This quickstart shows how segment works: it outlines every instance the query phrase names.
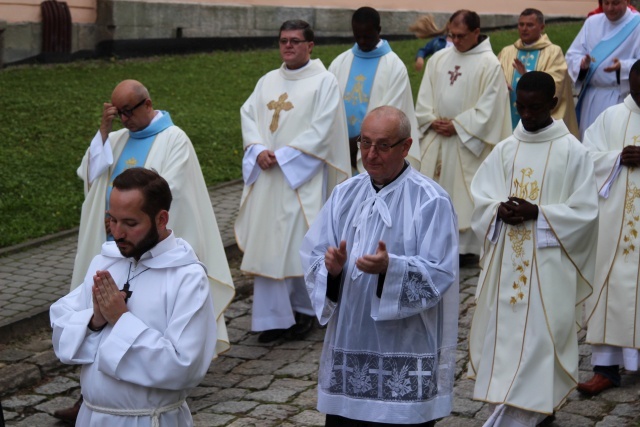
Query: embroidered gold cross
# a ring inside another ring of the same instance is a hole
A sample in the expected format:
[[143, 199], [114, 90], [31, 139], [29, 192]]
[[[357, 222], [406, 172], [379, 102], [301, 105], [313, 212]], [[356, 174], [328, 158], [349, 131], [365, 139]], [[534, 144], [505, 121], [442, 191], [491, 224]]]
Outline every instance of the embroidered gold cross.
[[268, 110], [274, 110], [274, 114], [269, 128], [272, 133], [276, 131], [278, 127], [279, 121], [280, 111], [287, 111], [295, 107], [293, 105], [290, 101], [285, 101], [288, 97], [288, 93], [284, 93], [279, 97], [278, 101], [271, 101], [267, 104]]
[[452, 86], [457, 79], [457, 78], [463, 74], [458, 71], [460, 68], [461, 67], [456, 65], [453, 71], [448, 71], [448, 73], [450, 76], [450, 85]]

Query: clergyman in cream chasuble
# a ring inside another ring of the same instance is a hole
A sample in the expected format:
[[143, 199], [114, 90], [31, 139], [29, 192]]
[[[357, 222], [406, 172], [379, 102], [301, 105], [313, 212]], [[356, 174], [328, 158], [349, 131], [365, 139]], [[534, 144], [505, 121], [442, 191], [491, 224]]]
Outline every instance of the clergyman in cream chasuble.
[[[508, 91], [500, 63], [492, 51], [490, 42], [488, 36], [475, 47], [463, 53], [454, 48], [437, 51], [428, 62], [416, 103], [416, 117], [423, 136], [420, 141], [421, 153], [421, 173], [436, 180], [450, 195], [457, 213], [460, 233], [459, 253], [480, 253], [480, 245], [471, 229], [471, 216], [473, 209], [473, 202], [470, 190], [471, 181], [478, 168], [494, 146], [512, 133]], [[446, 137], [429, 128], [435, 119], [451, 119], [458, 134]]]
[[[596, 180], [600, 195], [600, 227], [598, 237], [596, 268], [593, 294], [586, 302], [586, 317], [588, 324], [586, 341], [594, 345], [616, 347], [621, 354], [623, 348], [640, 349], [640, 332], [638, 278], [640, 263], [640, 172], [637, 168], [621, 166], [620, 155], [625, 146], [640, 146], [640, 109], [629, 94], [622, 103], [605, 110], [585, 133], [584, 145], [591, 153], [595, 166]], [[638, 370], [638, 355], [625, 357], [625, 368], [633, 370]], [[601, 361], [595, 365], [610, 365]], [[617, 362], [611, 365], [624, 364]]]
[[[477, 305], [471, 327], [469, 342], [470, 359], [468, 376], [476, 380], [474, 399], [544, 414], [552, 414], [578, 383], [578, 357], [577, 324], [578, 308], [590, 293], [594, 269], [598, 211], [597, 193], [592, 162], [587, 151], [560, 120], [551, 125], [535, 133], [526, 132], [520, 123], [512, 136], [496, 146], [479, 169], [471, 185], [471, 190], [476, 205], [472, 221], [473, 229], [485, 245], [480, 261], [482, 268], [476, 292]], [[511, 196], [519, 197], [539, 206], [538, 219], [511, 226], [497, 218], [498, 205]]]

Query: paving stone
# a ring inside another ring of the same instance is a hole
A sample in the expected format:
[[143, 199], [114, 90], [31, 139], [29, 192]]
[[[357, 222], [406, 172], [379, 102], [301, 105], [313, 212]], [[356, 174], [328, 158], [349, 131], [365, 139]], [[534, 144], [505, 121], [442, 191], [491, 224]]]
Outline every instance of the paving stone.
[[27, 362], [36, 364], [40, 368], [44, 374], [60, 369], [66, 366], [58, 358], [53, 350], [48, 350], [32, 357], [26, 360]]
[[292, 363], [276, 371], [275, 370], [275, 375], [284, 376], [291, 376], [297, 378], [305, 377], [311, 375], [316, 374], [319, 368], [318, 364], [304, 363]]
[[230, 371], [237, 366], [244, 362], [240, 359], [236, 358], [227, 357], [224, 355], [214, 360], [213, 360], [207, 372], [214, 373], [225, 373]]
[[3, 413], [5, 421], [11, 421], [18, 418], [21, 415], [16, 412], [3, 410]]
[[305, 349], [284, 349], [278, 348], [268, 352], [263, 359], [266, 360], [280, 360], [284, 361], [288, 363], [295, 362], [299, 360], [305, 361], [301, 359], [310, 352]]
[[584, 416], [589, 417], [600, 417], [604, 413], [608, 412], [608, 411], [613, 405], [609, 403], [603, 401], [599, 401], [592, 399], [586, 399], [582, 400], [570, 401], [561, 409], [565, 412]]
[[49, 382], [45, 384], [38, 387], [34, 390], [36, 393], [48, 395], [63, 393], [73, 388], [81, 386], [78, 382], [68, 378], [59, 376]]
[[[221, 402], [232, 401], [239, 401], [243, 399], [247, 395], [247, 391], [242, 389], [234, 388], [230, 388], [228, 389], [224, 389], [219, 392], [209, 396], [203, 398], [194, 403], [197, 407], [202, 408], [206, 408], [202, 411], [208, 413], [213, 412], [209, 409], [214, 405]], [[197, 412], [200, 412], [199, 408]]]
[[226, 401], [214, 405], [208, 410], [215, 413], [227, 413], [239, 415], [241, 414], [245, 414], [252, 409], [256, 407], [259, 404], [255, 402], [241, 401]]
[[276, 360], [271, 360], [267, 361], [261, 360], [251, 360], [234, 368], [232, 372], [236, 374], [247, 375], [258, 375], [271, 372], [274, 372], [285, 364], [287, 362]]
[[35, 353], [32, 352], [13, 348], [10, 348], [0, 351], [0, 362], [15, 362], [26, 359]]
[[21, 348], [25, 350], [37, 353], [52, 349], [52, 343], [51, 339], [46, 339], [42, 340], [38, 339], [21, 345]]
[[451, 416], [443, 419], [437, 422], [436, 425], [438, 427], [482, 427], [485, 421], [481, 420], [461, 417], [455, 417]]
[[2, 400], [3, 409], [9, 409], [20, 410], [25, 408], [34, 406], [43, 401], [47, 398], [44, 396], [32, 394], [24, 395], [13, 396]]
[[240, 418], [229, 424], [228, 423], [228, 427], [270, 427], [275, 425], [277, 423], [267, 420], [259, 420], [252, 418]]
[[231, 327], [230, 326], [227, 330], [228, 335], [229, 339], [232, 344], [236, 344], [238, 343], [247, 337], [248, 333], [247, 331], [243, 331], [243, 330]]
[[197, 413], [193, 417], [194, 427], [217, 427], [226, 425], [235, 418], [235, 416], [226, 414]]
[[603, 391], [598, 397], [604, 400], [620, 403], [626, 403], [631, 402], [637, 400], [638, 396], [635, 396], [631, 393], [629, 393], [629, 390], [624, 387], [616, 387]]
[[240, 388], [258, 390], [263, 390], [269, 387], [275, 377], [272, 375], [257, 375], [259, 376], [254, 376], [237, 384], [237, 387]]
[[453, 408], [452, 412], [456, 414], [471, 418], [482, 409], [484, 403], [468, 399], [459, 397], [454, 394]]
[[253, 418], [259, 419], [272, 420], [287, 420], [290, 416], [299, 412], [299, 410], [296, 406], [288, 405], [281, 405], [261, 404], [251, 411], [248, 415]]
[[201, 386], [210, 387], [216, 387], [227, 388], [232, 387], [248, 378], [246, 377], [248, 376], [231, 373], [219, 373], [216, 372], [212, 373], [207, 373], [205, 377], [200, 384]]
[[249, 315], [244, 315], [230, 320], [229, 325], [231, 327], [247, 331], [251, 331], [251, 316]]
[[220, 391], [220, 389], [216, 387], [197, 387], [191, 391], [189, 395], [189, 398], [193, 399], [202, 397], [207, 396], [211, 394], [216, 393]]
[[233, 345], [225, 354], [226, 357], [232, 357], [244, 359], [259, 359], [267, 353], [269, 353], [269, 348], [251, 346]]
[[15, 427], [60, 427], [58, 420], [47, 414], [39, 413], [27, 418], [13, 425]]
[[41, 378], [40, 371], [37, 366], [29, 364], [19, 363], [21, 364], [10, 365], [0, 369], [0, 390], [2, 390], [6, 393], [10, 390], [14, 390], [29, 387], [37, 383]]
[[78, 400], [70, 397], [58, 397], [35, 406], [35, 409], [48, 414], [51, 415], [57, 410], [72, 407], [76, 402]]
[[305, 391], [298, 396], [292, 403], [292, 404], [297, 406], [301, 408], [310, 409], [315, 409], [317, 405], [317, 387], [313, 388]]
[[626, 417], [632, 418], [640, 416], [640, 409], [639, 405], [635, 404], [630, 404], [625, 403], [616, 405], [614, 409], [610, 412], [610, 415]]
[[555, 419], [552, 426], [557, 427], [592, 427], [596, 424], [594, 421], [586, 417], [577, 414], [573, 414], [565, 412], [561, 410], [555, 414]]
[[313, 410], [307, 410], [291, 418], [294, 424], [302, 426], [325, 426], [325, 415]]
[[595, 427], [619, 427], [623, 426], [628, 425], [626, 420], [623, 418], [615, 416], [606, 416], [603, 420], [595, 424]]
[[259, 391], [247, 394], [245, 397], [247, 399], [271, 403], [285, 403], [289, 401], [297, 392], [291, 389], [273, 389], [272, 388], [263, 391]]

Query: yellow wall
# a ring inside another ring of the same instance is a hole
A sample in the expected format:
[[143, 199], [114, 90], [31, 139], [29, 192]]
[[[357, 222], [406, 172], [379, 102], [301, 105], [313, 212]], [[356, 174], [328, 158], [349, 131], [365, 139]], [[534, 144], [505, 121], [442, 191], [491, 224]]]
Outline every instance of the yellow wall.
[[[0, 0], [0, 19], [9, 23], [28, 22], [40, 22], [41, 18], [40, 3], [44, 0]], [[94, 23], [96, 19], [96, 0], [65, 0], [70, 8], [72, 22], [77, 23]]]

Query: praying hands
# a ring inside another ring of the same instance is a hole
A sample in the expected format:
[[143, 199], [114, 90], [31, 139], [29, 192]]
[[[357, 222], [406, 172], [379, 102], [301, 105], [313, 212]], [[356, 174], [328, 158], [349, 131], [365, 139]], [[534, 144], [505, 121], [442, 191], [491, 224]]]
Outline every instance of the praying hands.
[[432, 122], [431, 127], [435, 132], [439, 134], [447, 137], [452, 136], [457, 134], [454, 126], [451, 120], [445, 119], [437, 119]]
[[93, 276], [94, 282], [92, 293], [94, 313], [89, 325], [93, 329], [98, 329], [104, 327], [107, 323], [114, 325], [124, 313], [128, 311], [125, 301], [125, 295], [118, 287], [108, 271], [99, 271]]
[[499, 218], [507, 224], [512, 225], [517, 225], [529, 220], [535, 220], [538, 216], [538, 206], [520, 198], [514, 197], [509, 197], [507, 202], [500, 203], [497, 214]]

